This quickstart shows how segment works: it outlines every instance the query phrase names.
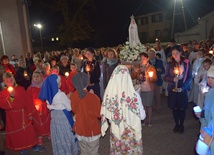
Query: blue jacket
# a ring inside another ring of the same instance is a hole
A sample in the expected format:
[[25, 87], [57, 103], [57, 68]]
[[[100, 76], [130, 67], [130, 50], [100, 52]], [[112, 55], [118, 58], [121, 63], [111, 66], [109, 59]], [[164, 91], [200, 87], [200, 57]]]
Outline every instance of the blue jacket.
[[[164, 68], [162, 60], [156, 59], [155, 57], [155, 64], [154, 65], [152, 64], [150, 60], [149, 59], [149, 64], [153, 65], [154, 67], [155, 67], [157, 75], [157, 80], [156, 85], [158, 86], [162, 86], [163, 82], [163, 80], [161, 76], [161, 75], [165, 73], [165, 68]], [[161, 70], [159, 73], [157, 70], [159, 67]]]

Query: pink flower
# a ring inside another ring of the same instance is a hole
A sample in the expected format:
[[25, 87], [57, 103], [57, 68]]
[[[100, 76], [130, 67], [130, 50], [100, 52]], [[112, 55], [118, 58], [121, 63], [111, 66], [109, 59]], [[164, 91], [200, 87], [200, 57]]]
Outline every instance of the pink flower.
[[130, 105], [132, 109], [133, 107], [133, 109], [136, 108], [136, 104], [132, 102]]
[[115, 147], [117, 147], [121, 146], [120, 145], [119, 141], [118, 143], [117, 141], [115, 145], [117, 146]]
[[134, 98], [134, 102], [137, 102], [139, 100], [136, 98]]
[[118, 119], [118, 115], [114, 114], [114, 119], [117, 120]]
[[126, 100], [126, 102], [130, 103], [131, 101], [130, 97], [127, 97]]

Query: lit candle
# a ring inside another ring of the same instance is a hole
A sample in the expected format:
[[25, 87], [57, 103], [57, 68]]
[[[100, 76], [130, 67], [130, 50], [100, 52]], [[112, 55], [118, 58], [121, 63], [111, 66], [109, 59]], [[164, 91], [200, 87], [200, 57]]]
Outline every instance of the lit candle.
[[7, 89], [10, 94], [13, 90], [13, 87], [11, 86], [10, 85]]
[[179, 74], [179, 70], [176, 66], [174, 69], [174, 74], [178, 75]]
[[69, 73], [67, 72], [65, 72], [65, 76], [68, 77], [69, 75]]
[[209, 87], [205, 86], [202, 88], [202, 93], [205, 93], [209, 91]]
[[83, 56], [82, 55], [80, 59], [83, 60]]
[[86, 67], [87, 68], [85, 68], [87, 72], [90, 72], [90, 68], [88, 64]]
[[28, 76], [27, 72], [25, 70], [24, 73], [24, 77]]
[[150, 72], [148, 72], [150, 78], [154, 76], [152, 75], [154, 74], [151, 70]]
[[211, 54], [213, 54], [213, 51], [211, 50], [208, 52]]

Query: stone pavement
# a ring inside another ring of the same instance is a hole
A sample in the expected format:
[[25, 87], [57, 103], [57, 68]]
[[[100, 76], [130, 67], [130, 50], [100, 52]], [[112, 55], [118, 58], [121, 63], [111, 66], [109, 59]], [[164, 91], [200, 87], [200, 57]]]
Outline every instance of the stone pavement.
[[[194, 148], [198, 138], [199, 130], [199, 122], [194, 116], [192, 110], [193, 105], [189, 103], [189, 107], [186, 113], [186, 118], [184, 126], [185, 126], [185, 130], [183, 134], [173, 133], [174, 123], [172, 115], [172, 112], [167, 106], [166, 98], [163, 94], [161, 98], [162, 102], [161, 108], [159, 112], [154, 111], [152, 119], [153, 127], [149, 128], [148, 126], [144, 126], [142, 131], [143, 135], [142, 137], [143, 139], [144, 155], [195, 155]], [[109, 155], [109, 131], [106, 136], [100, 140], [100, 147], [99, 151], [100, 155]], [[45, 138], [44, 140], [44, 144], [46, 151], [41, 153], [29, 151], [31, 155], [52, 155], [51, 143], [49, 139]], [[19, 155], [21, 152], [13, 152], [6, 150], [6, 155]]]

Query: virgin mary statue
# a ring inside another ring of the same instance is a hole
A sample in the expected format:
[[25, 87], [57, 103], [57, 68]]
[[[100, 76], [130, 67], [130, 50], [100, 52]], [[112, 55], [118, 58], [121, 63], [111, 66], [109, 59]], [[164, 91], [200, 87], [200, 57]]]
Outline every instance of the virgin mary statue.
[[138, 46], [136, 45], [141, 45], [140, 40], [138, 34], [138, 30], [137, 25], [135, 21], [133, 14], [130, 18], [131, 20], [129, 27], [129, 44], [131, 48]]

